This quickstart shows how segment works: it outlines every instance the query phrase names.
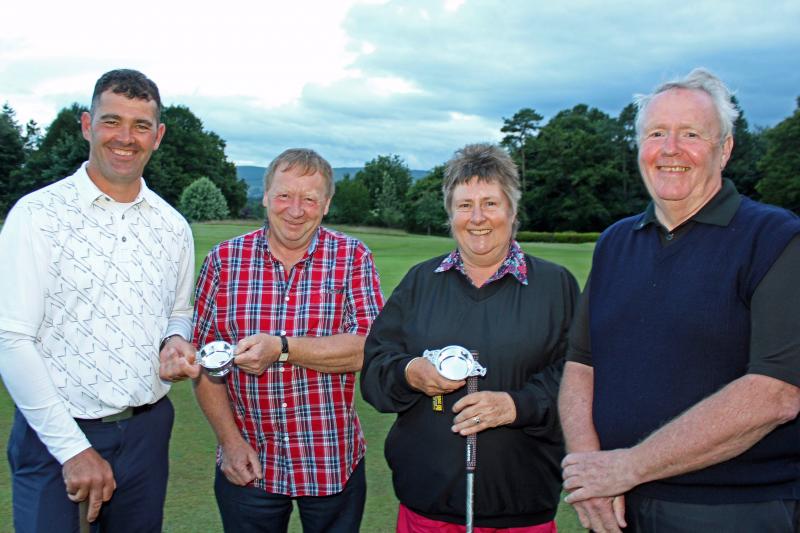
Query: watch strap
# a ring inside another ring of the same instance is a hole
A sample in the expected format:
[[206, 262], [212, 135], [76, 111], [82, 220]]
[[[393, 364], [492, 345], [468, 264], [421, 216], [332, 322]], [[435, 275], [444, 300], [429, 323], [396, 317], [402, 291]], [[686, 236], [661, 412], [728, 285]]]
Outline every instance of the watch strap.
[[167, 343], [171, 338], [180, 336], [182, 335], [176, 334], [171, 334], [164, 338], [161, 342], [159, 346], [159, 353], [162, 351]]
[[281, 345], [281, 352], [278, 358], [278, 361], [283, 362], [287, 361], [289, 356], [289, 351], [288, 340], [285, 335], [280, 335]]

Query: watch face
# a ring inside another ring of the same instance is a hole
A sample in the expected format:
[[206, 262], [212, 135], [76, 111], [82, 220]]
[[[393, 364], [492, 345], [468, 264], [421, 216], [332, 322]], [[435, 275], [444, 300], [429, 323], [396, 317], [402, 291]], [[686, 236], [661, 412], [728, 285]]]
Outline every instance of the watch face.
[[197, 354], [197, 362], [207, 370], [210, 375], [219, 377], [227, 375], [232, 369], [234, 356], [233, 352], [233, 348], [229, 343], [222, 341], [214, 341], [203, 346]]

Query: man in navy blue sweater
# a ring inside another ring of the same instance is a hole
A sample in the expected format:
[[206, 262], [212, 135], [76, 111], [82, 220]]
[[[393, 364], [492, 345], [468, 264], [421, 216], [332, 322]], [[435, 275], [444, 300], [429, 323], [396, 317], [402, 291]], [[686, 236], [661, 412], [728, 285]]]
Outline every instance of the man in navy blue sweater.
[[640, 171], [652, 201], [644, 213], [618, 221], [604, 232], [596, 246], [591, 273], [570, 336], [570, 345], [558, 403], [569, 455], [562, 461], [564, 488], [583, 525], [597, 531], [775, 531], [798, 532], [800, 506], [800, 329], [797, 318], [800, 307], [800, 220], [791, 212], [744, 198], [722, 174], [733, 147], [733, 122], [738, 115], [726, 86], [710, 72], [698, 68], [682, 79], [664, 84], [649, 95], [639, 97], [636, 124]]

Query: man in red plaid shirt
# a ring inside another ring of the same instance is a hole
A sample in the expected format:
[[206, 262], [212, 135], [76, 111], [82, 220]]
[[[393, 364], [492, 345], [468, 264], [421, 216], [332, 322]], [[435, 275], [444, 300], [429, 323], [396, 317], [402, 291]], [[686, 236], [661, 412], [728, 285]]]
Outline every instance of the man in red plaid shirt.
[[216, 495], [225, 531], [286, 531], [294, 500], [296, 500], [305, 532], [358, 531], [366, 493], [364, 466], [365, 443], [354, 405], [355, 372], [362, 367], [364, 338], [384, 303], [371, 253], [362, 242], [320, 226], [323, 217], [328, 211], [335, 187], [331, 166], [313, 150], [289, 149], [272, 162], [265, 176], [264, 206], [268, 209], [266, 227], [221, 243], [211, 250], [201, 270], [196, 290], [193, 339], [198, 347], [217, 339], [236, 344], [235, 370], [220, 380], [203, 373], [196, 383], [196, 397], [218, 438]]

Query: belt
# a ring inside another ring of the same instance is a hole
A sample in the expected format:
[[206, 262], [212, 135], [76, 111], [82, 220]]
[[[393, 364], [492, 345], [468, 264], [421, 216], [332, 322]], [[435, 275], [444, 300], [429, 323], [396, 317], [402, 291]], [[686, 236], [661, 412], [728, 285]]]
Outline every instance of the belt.
[[151, 410], [167, 397], [165, 396], [153, 403], [134, 407], [130, 406], [118, 413], [95, 419], [74, 418], [76, 421], [83, 422], [95, 422], [106, 423], [123, 421]]

